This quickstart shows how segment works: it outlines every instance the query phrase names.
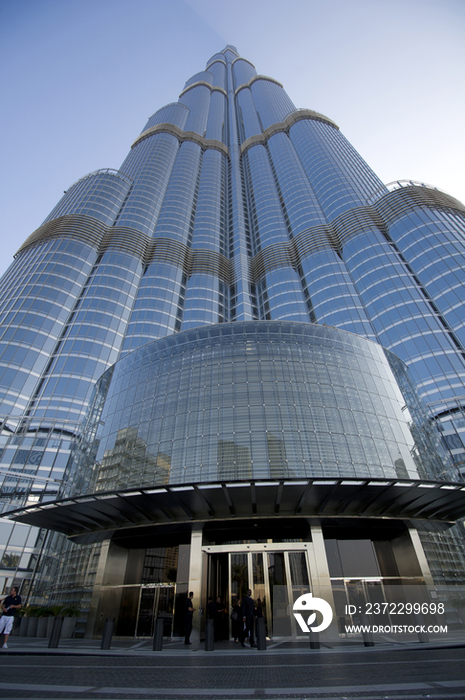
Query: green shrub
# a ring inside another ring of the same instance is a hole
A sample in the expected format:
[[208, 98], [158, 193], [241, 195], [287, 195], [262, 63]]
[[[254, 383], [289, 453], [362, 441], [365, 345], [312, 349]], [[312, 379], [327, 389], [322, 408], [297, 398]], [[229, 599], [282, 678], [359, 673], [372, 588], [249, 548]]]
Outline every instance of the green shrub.
[[79, 617], [81, 613], [80, 609], [77, 606], [73, 605], [68, 605], [70, 606], [65, 606], [61, 609], [60, 614], [60, 616], [67, 617]]
[[453, 607], [458, 610], [458, 609], [465, 608], [465, 596], [462, 596], [456, 595], [452, 597], [451, 596], [450, 602], [452, 606]]

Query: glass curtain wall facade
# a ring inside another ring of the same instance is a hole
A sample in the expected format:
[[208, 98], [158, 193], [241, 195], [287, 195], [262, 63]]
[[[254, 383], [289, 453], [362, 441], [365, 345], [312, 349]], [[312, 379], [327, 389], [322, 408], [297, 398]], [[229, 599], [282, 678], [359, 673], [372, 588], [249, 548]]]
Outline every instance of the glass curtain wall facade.
[[[160, 344], [195, 329], [250, 322], [328, 325], [386, 348], [393, 368], [396, 362], [410, 372], [410, 407], [422, 402], [426, 415], [416, 436], [416, 446], [427, 438], [438, 450], [419, 477], [458, 483], [465, 473], [465, 331], [464, 327], [465, 209], [462, 203], [432, 187], [404, 181], [385, 186], [329, 118], [309, 109], [297, 109], [277, 80], [257, 73], [253, 65], [231, 46], [210, 58], [205, 69], [188, 80], [177, 102], [161, 108], [148, 120], [119, 170], [105, 169], [89, 174], [70, 187], [42, 225], [23, 243], [0, 284], [1, 511], [57, 500], [79, 484], [83, 443], [95, 458], [97, 426], [87, 416], [97, 379], [100, 388], [114, 365], [157, 340]], [[62, 536], [3, 518], [1, 527], [0, 589], [18, 582], [26, 593], [31, 579], [39, 592], [55, 577]], [[179, 447], [164, 443], [162, 423], [157, 456], [146, 454], [138, 418], [132, 421], [129, 396], [118, 419], [119, 446], [125, 445], [128, 472], [134, 460], [143, 466], [144, 482], [182, 481], [183, 454], [190, 440], [188, 456], [202, 479], [200, 437], [189, 433], [188, 421]], [[263, 446], [263, 460], [275, 460], [275, 477], [333, 475], [337, 458], [315, 471], [312, 444], [281, 445], [280, 438], [264, 438], [264, 417], [250, 411], [241, 418]], [[448, 586], [460, 582], [460, 530], [455, 533], [421, 534], [435, 576]], [[85, 547], [69, 546], [68, 567], [60, 573], [60, 597], [77, 584], [91, 596], [103, 545], [92, 543]], [[237, 465], [236, 479], [253, 478], [262, 473], [249, 451], [226, 438], [221, 458]], [[359, 474], [356, 459], [351, 476], [373, 476], [382, 444], [370, 433], [373, 446], [366, 473]], [[307, 467], [286, 472], [290, 451], [298, 453]], [[434, 569], [447, 540], [452, 555]], [[108, 475], [116, 469], [114, 455], [107, 456]], [[114, 486], [124, 482], [123, 468], [118, 467]], [[145, 430], [161, 417], [144, 418]], [[65, 475], [69, 474], [68, 491], [60, 490]], [[343, 422], [346, 457], [351, 452]], [[290, 393], [284, 402], [294, 405]], [[408, 467], [401, 475], [410, 479]]]

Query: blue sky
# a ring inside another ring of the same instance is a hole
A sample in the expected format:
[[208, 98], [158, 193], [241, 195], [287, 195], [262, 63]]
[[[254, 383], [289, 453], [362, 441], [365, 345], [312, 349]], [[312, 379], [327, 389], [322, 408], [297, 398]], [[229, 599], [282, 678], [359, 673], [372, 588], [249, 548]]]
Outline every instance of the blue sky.
[[463, 126], [465, 110], [465, 0], [180, 0], [0, 0], [1, 117], [0, 150], [3, 164], [0, 191], [1, 225], [0, 274], [6, 269], [23, 240], [39, 226], [67, 188], [84, 174], [105, 167], [118, 168], [149, 115], [165, 104], [176, 100], [188, 77], [204, 68], [208, 59], [230, 42], [256, 66], [257, 72], [280, 80], [296, 106], [314, 109], [331, 118], [385, 183], [408, 178], [433, 184], [465, 202], [465, 139]]

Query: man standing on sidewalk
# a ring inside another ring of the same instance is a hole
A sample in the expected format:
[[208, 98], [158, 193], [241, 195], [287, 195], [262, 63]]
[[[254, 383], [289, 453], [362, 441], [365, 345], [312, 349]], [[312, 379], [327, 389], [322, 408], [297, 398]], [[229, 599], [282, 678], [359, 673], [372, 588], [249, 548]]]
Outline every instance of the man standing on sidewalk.
[[14, 622], [14, 617], [19, 609], [21, 608], [21, 598], [18, 594], [18, 589], [14, 586], [11, 590], [10, 595], [3, 601], [2, 606], [3, 615], [0, 619], [0, 635], [4, 633], [4, 640], [3, 647], [4, 649], [8, 648], [7, 642]]

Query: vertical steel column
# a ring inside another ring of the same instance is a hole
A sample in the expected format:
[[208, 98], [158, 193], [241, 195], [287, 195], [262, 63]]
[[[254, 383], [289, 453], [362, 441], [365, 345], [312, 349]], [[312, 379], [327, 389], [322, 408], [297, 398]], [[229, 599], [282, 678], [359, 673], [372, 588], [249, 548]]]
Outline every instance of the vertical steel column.
[[420, 567], [428, 590], [437, 590], [428, 564], [420, 538], [417, 530], [413, 528], [409, 528], [408, 530], [411, 541]]
[[107, 564], [110, 544], [110, 540], [106, 540], [102, 542], [95, 580], [92, 591], [92, 595], [86, 625], [86, 629], [84, 635], [84, 639], [91, 639], [94, 633], [94, 629], [97, 622], [97, 615], [100, 602], [101, 593], [101, 589], [105, 573], [105, 569]]
[[192, 644], [198, 646], [200, 641], [201, 618], [199, 611], [201, 606], [202, 578], [202, 564], [203, 560], [202, 551], [202, 526], [197, 527], [193, 526], [191, 537], [189, 568], [189, 576], [188, 593], [192, 591], [194, 595], [193, 604], [195, 611], [193, 615], [193, 624], [191, 636]]
[[315, 597], [319, 597], [328, 602], [333, 610], [333, 621], [328, 631], [336, 624], [336, 612], [329, 570], [321, 525], [310, 522], [310, 525], [313, 547], [311, 551], [308, 547], [308, 556], [313, 555], [310, 568], [311, 572], [312, 592]]

